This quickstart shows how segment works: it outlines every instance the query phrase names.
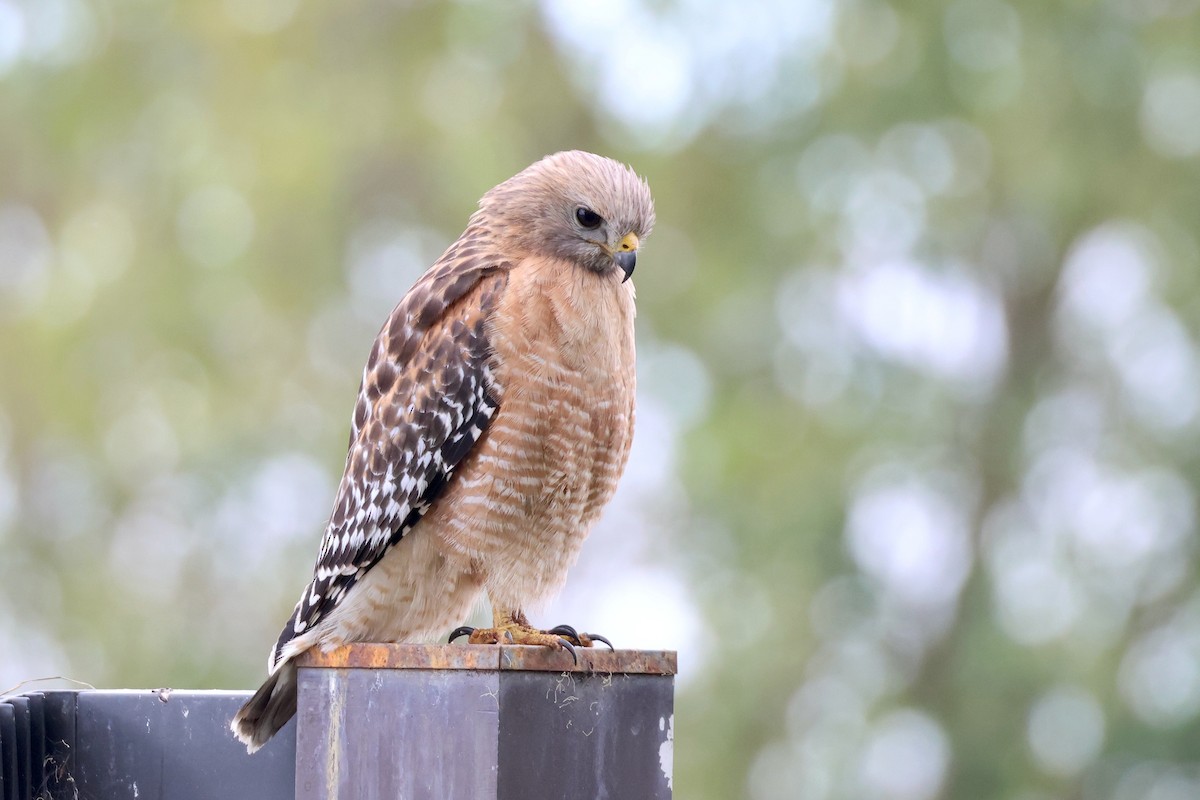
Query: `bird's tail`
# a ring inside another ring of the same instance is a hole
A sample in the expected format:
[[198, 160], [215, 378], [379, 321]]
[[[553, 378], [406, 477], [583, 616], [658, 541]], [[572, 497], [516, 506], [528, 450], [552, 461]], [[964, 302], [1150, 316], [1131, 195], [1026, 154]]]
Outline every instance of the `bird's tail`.
[[279, 666], [235, 715], [230, 725], [231, 730], [247, 747], [249, 754], [257, 751], [295, 715], [297, 706], [297, 669], [293, 661], [289, 660]]

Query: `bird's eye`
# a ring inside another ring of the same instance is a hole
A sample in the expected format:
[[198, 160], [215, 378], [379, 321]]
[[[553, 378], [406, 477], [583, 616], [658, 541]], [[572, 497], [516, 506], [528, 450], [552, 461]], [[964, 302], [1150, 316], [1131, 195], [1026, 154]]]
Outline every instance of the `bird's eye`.
[[584, 228], [590, 230], [597, 229], [604, 221], [600, 215], [588, 208], [580, 206], [575, 211], [575, 217], [578, 223]]

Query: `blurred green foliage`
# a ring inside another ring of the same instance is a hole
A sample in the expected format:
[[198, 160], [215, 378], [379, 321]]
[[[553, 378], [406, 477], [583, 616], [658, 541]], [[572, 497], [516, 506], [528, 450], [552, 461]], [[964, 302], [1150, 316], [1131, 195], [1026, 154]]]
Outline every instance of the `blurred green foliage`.
[[350, 408], [369, 341], [392, 305], [456, 235], [482, 192], [548, 152], [581, 147], [628, 161], [651, 182], [660, 220], [637, 269], [641, 398], [637, 449], [618, 502], [594, 536], [558, 610], [624, 644], [680, 648], [675, 773], [680, 798], [950, 798], [1167, 800], [1200, 796], [1200, 595], [1195, 584], [1200, 295], [1200, 24], [1197, 0], [975, 0], [906, 4], [867, 0], [543, 2], [0, 0], [0, 689], [28, 677], [61, 673], [100, 685], [251, 686], [306, 576], [340, 471]]

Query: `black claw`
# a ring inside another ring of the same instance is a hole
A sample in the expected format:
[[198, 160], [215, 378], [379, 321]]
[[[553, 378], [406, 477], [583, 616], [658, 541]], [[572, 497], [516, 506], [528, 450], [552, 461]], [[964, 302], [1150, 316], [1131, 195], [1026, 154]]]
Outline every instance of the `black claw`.
[[468, 626], [462, 626], [452, 631], [447, 642], [452, 643], [458, 638], [465, 635], [468, 636], [473, 633], [476, 629]]
[[585, 633], [584, 635], [593, 640], [602, 642], [607, 645], [610, 649], [615, 651], [615, 649], [611, 642], [604, 636], [592, 633]]
[[574, 664], [577, 666], [579, 662], [577, 652], [574, 645], [569, 641], [567, 639], [560, 636], [559, 640], [562, 644], [562, 646], [570, 652], [572, 656]]
[[553, 634], [572, 640], [573, 644], [582, 645], [582, 642], [577, 631], [570, 625], [559, 625], [545, 632]]

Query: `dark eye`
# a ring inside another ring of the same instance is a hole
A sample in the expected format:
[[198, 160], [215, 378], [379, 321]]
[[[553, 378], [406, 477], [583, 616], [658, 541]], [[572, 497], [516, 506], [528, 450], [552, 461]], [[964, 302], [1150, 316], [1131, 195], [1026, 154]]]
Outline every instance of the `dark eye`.
[[578, 223], [584, 228], [590, 230], [597, 229], [604, 221], [600, 215], [590, 209], [580, 206], [575, 211], [575, 217]]

